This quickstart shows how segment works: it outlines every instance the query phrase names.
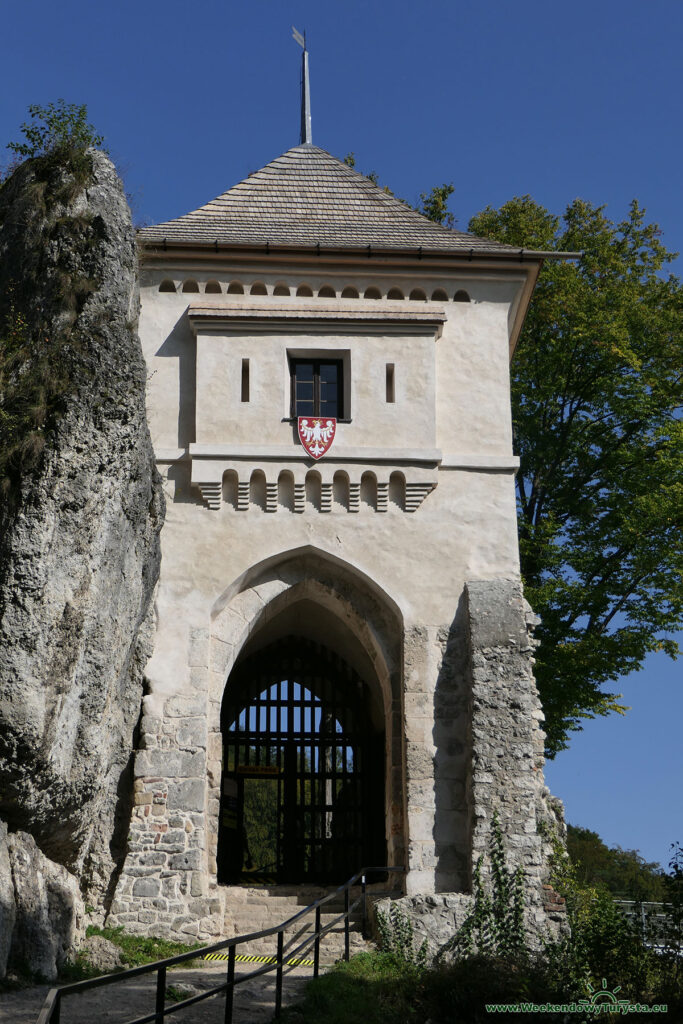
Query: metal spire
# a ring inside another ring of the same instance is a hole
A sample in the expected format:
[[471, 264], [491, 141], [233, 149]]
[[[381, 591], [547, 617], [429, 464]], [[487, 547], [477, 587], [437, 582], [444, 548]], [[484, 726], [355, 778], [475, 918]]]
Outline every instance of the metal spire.
[[300, 144], [312, 144], [312, 138], [310, 98], [308, 56], [305, 31], [303, 35], [292, 25], [293, 37], [302, 48], [301, 98], [301, 117]]

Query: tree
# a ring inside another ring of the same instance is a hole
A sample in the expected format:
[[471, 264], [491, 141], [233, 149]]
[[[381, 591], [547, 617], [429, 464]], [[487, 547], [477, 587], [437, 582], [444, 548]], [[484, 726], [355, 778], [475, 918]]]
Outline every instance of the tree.
[[431, 220], [450, 228], [454, 226], [455, 221], [454, 216], [448, 209], [448, 201], [454, 190], [454, 184], [445, 183], [440, 186], [434, 186], [429, 193], [421, 193], [418, 211]]
[[642, 666], [648, 652], [662, 650], [674, 658], [680, 652], [671, 634], [683, 623], [683, 555], [681, 537], [683, 514], [682, 376], [683, 292], [679, 279], [663, 272], [674, 257], [660, 242], [658, 226], [646, 223], [644, 212], [634, 200], [626, 220], [614, 225], [600, 208], [578, 199], [569, 205], [562, 222], [527, 196], [513, 199], [498, 210], [489, 207], [472, 219], [469, 229], [477, 234], [534, 249], [583, 251], [580, 260], [545, 262], [512, 367], [513, 430], [521, 465], [516, 484], [522, 576], [528, 598], [540, 615], [536, 675], [545, 713], [549, 757], [567, 746], [569, 731], [581, 728], [582, 719], [625, 710], [603, 686]]
[[569, 824], [567, 828], [567, 850], [575, 866], [577, 880], [583, 885], [604, 885], [613, 896], [625, 899], [648, 901], [662, 901], [666, 894], [666, 874], [658, 863], [648, 862], [635, 850], [623, 850], [620, 846], [608, 847], [596, 832]]
[[21, 158], [30, 158], [64, 152], [84, 150], [90, 146], [99, 147], [103, 141], [103, 136], [97, 135], [92, 125], [87, 122], [87, 105], [67, 104], [64, 99], [58, 99], [56, 103], [50, 103], [46, 106], [30, 105], [28, 109], [31, 120], [22, 124], [21, 129], [26, 141], [22, 143], [13, 142], [7, 143], [7, 148]]

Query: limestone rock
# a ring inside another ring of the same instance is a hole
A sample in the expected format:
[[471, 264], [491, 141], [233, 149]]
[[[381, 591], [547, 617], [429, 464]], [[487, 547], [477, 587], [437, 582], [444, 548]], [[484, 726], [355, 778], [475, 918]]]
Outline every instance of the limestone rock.
[[0, 473], [8, 490], [0, 494], [0, 815], [13, 831], [30, 830], [47, 856], [75, 872], [94, 903], [112, 886], [112, 872], [123, 855], [131, 797], [130, 758], [141, 707], [144, 667], [150, 652], [152, 596], [158, 576], [163, 503], [145, 416], [145, 371], [137, 331], [138, 292], [135, 238], [123, 188], [108, 157], [91, 150], [92, 169], [84, 178], [47, 160], [27, 160], [0, 189], [0, 332], [15, 328], [21, 316], [34, 351], [12, 375], [0, 398], [5, 408], [46, 355], [61, 389], [36, 437], [39, 453], [27, 470], [5, 462]]
[[55, 979], [59, 969], [78, 946], [84, 935], [84, 908], [77, 879], [63, 867], [48, 860], [38, 848], [32, 836], [21, 832], [8, 835], [7, 843], [16, 903], [16, 919], [12, 935], [10, 961], [14, 965], [21, 965], [50, 982]]
[[79, 950], [80, 956], [90, 965], [103, 973], [112, 973], [124, 966], [121, 950], [117, 945], [104, 937], [99, 935], [92, 935], [87, 938]]
[[16, 916], [14, 890], [11, 874], [9, 854], [7, 843], [7, 826], [0, 820], [0, 979], [5, 978], [11, 939]]

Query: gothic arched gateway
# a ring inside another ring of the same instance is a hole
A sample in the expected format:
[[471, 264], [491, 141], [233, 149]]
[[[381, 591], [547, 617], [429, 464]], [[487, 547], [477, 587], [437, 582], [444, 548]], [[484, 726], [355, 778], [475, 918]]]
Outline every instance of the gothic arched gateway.
[[218, 847], [218, 881], [226, 883], [341, 882], [363, 865], [385, 863], [384, 814], [385, 731], [373, 725], [370, 687], [336, 652], [305, 637], [288, 635], [240, 661], [229, 676], [222, 707], [223, 762]]

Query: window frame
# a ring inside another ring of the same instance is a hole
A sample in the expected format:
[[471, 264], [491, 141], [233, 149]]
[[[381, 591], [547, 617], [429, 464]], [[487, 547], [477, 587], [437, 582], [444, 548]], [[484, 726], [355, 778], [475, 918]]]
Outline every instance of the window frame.
[[330, 417], [339, 420], [344, 418], [344, 372], [345, 368], [343, 358], [338, 358], [315, 355], [289, 356], [290, 386], [290, 415], [293, 420], [299, 418], [296, 401], [296, 367], [300, 364], [311, 364], [313, 368], [313, 398], [314, 412], [309, 414], [301, 414], [321, 418], [324, 414], [320, 412], [320, 366], [325, 365], [333, 365], [337, 367], [337, 417]]

